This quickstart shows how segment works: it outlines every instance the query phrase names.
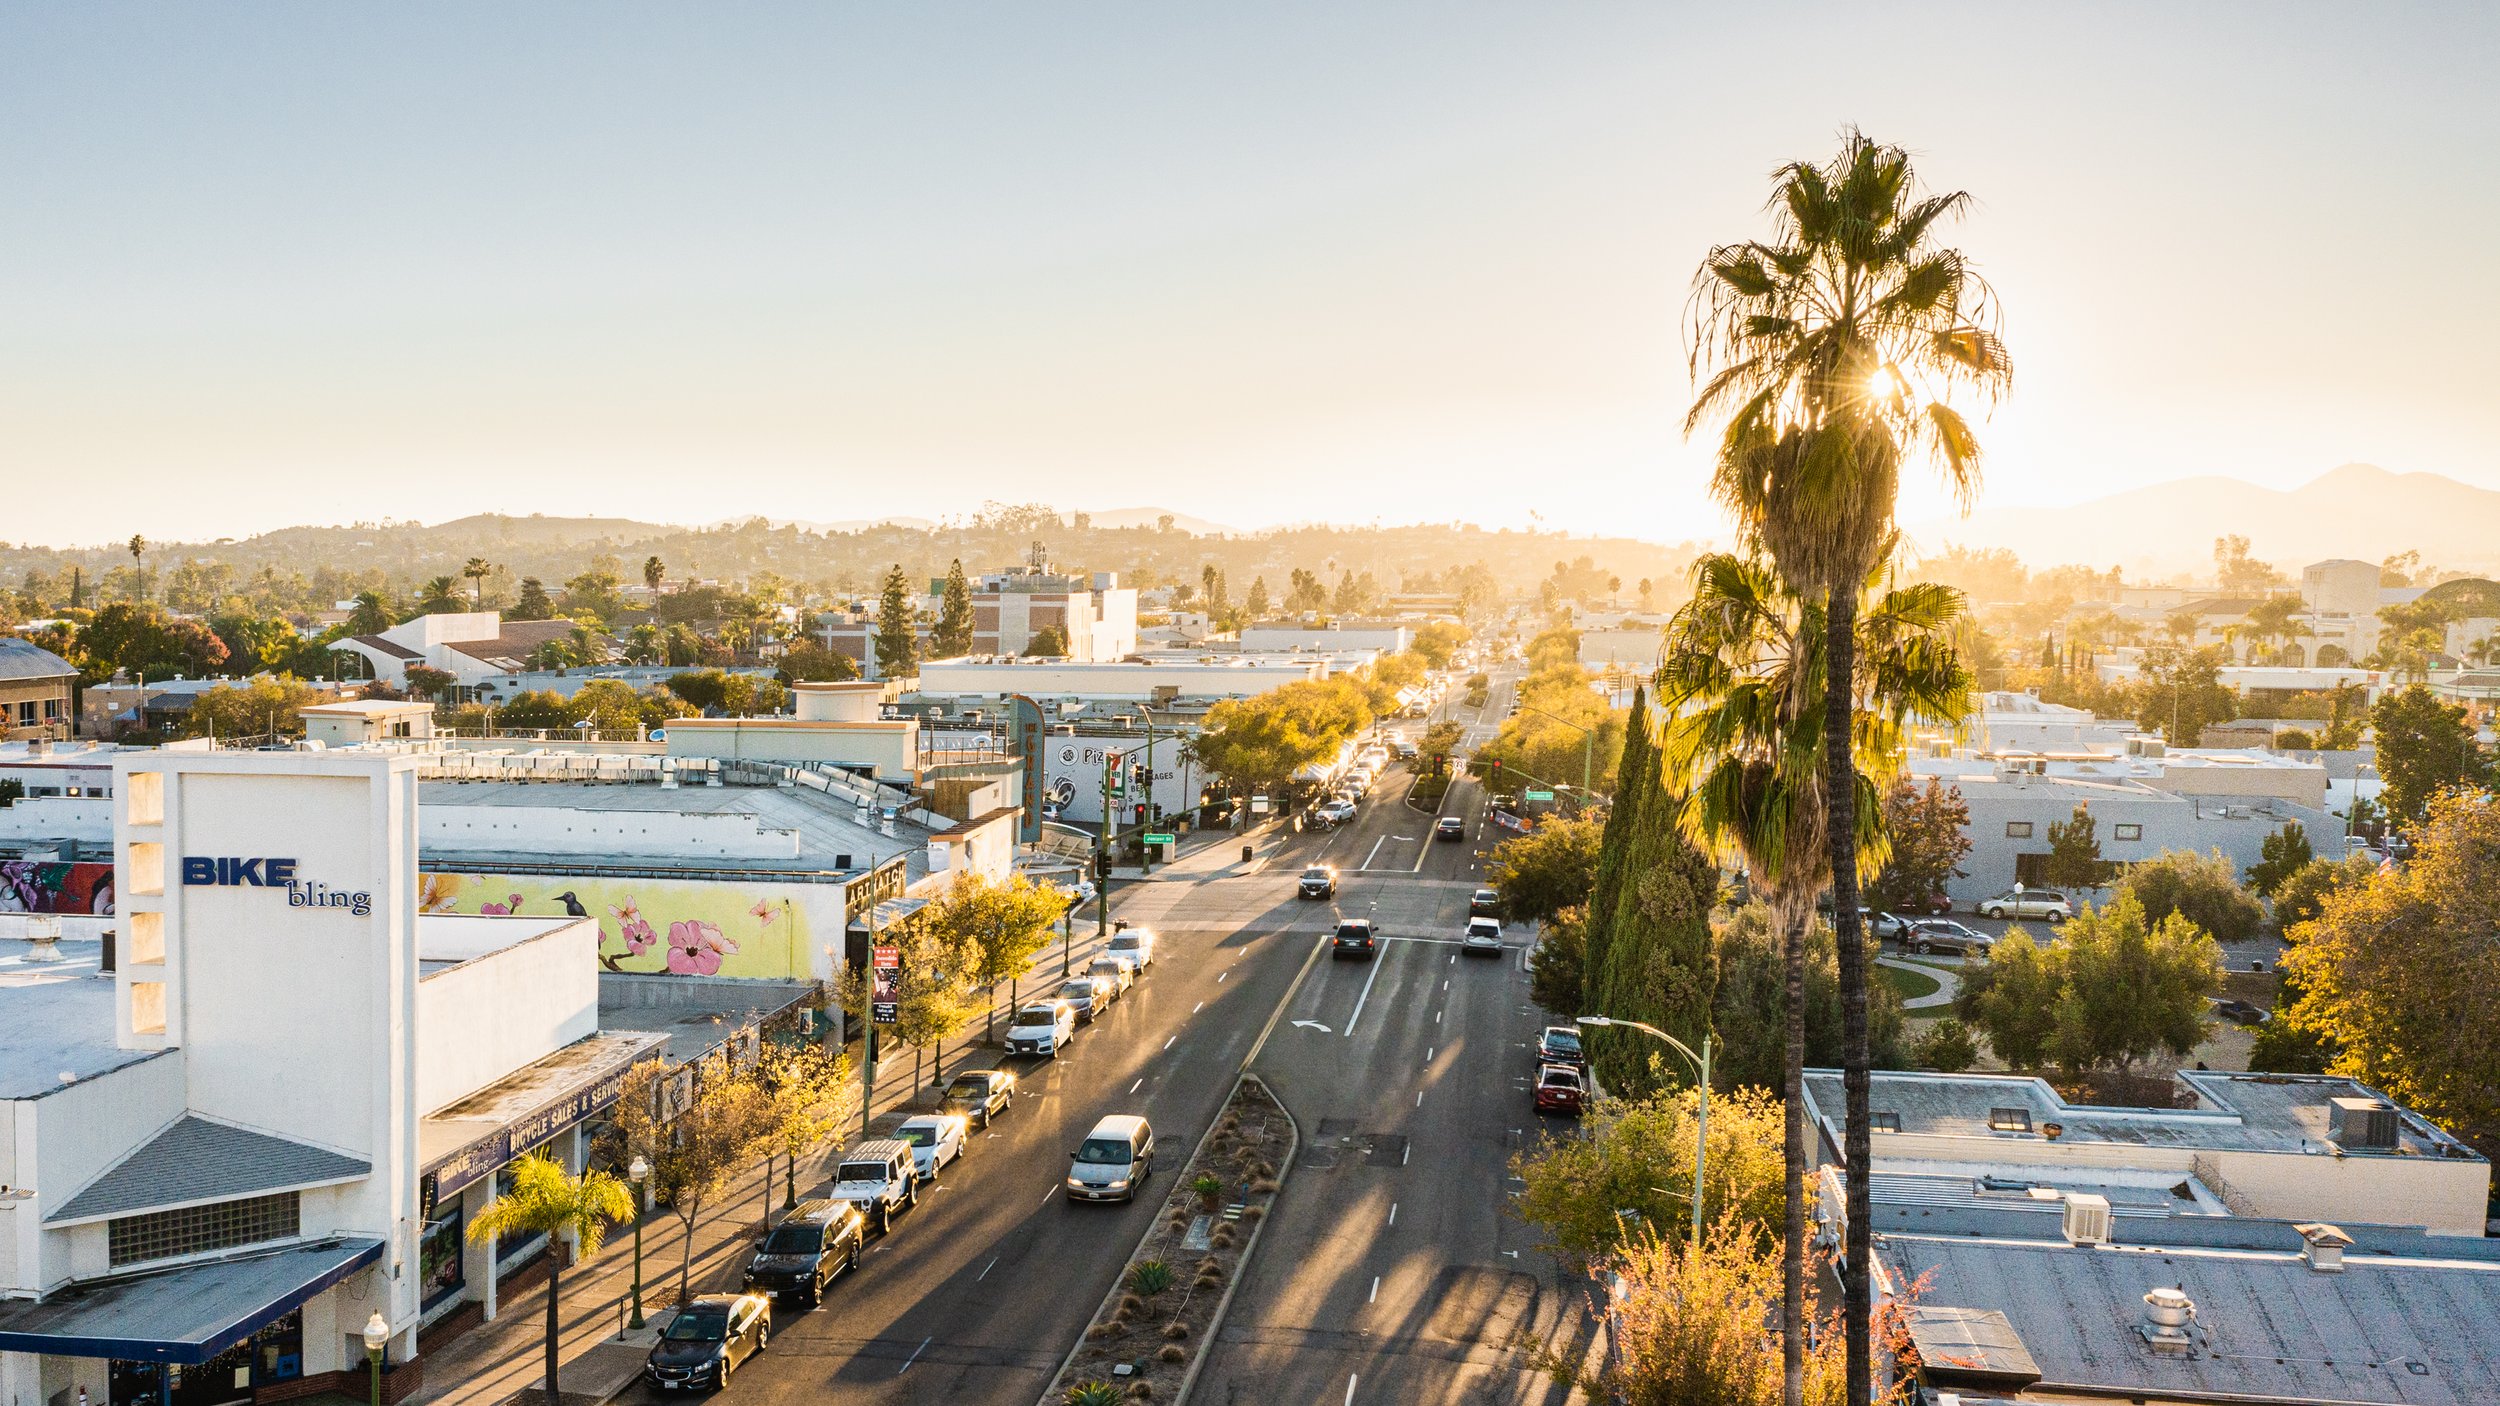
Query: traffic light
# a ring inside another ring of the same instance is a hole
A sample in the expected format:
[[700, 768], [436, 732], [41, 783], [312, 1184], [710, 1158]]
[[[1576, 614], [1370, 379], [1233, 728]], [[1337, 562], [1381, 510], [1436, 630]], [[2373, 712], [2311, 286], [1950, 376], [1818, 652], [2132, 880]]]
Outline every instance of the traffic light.
[[1095, 857], [1095, 875], [1098, 880], [1106, 880], [1110, 877], [1111, 867], [1110, 856], [1106, 853], [1098, 853]]
[[1142, 825], [1148, 821], [1148, 805], [1141, 802], [1134, 805], [1135, 823]]
[[1492, 774], [1497, 780], [1501, 772], [1503, 764], [1501, 760], [1497, 758], [1491, 761], [1490, 765]]
[[1150, 789], [1151, 777], [1149, 766], [1145, 763], [1141, 762], [1131, 765], [1131, 781], [1141, 795]]

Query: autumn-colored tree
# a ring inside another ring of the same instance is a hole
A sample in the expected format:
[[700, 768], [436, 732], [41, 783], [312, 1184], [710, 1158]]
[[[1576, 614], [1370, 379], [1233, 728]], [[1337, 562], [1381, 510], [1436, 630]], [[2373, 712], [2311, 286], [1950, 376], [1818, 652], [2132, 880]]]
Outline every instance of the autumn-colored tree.
[[1959, 866], [1974, 844], [1967, 834], [1970, 813], [1959, 789], [1931, 776], [1923, 787], [1903, 776], [1884, 793], [1882, 816], [1889, 849], [1882, 868], [1867, 888], [1871, 907], [1900, 914], [1933, 912], [1945, 899], [1947, 882], [1964, 874]]
[[665, 1088], [654, 1087], [681, 1076], [660, 1058], [642, 1061], [628, 1071], [612, 1117], [614, 1134], [627, 1158], [640, 1154], [651, 1168], [647, 1184], [656, 1203], [668, 1207], [684, 1227], [679, 1290], [681, 1302], [691, 1298], [691, 1247], [705, 1209], [727, 1191], [738, 1172], [758, 1162], [778, 1130], [778, 1112], [769, 1093], [751, 1071], [736, 1071], [724, 1056], [714, 1056], [695, 1072], [692, 1095], [682, 1107], [672, 1107]]
[[[1515, 1197], [1515, 1213], [1543, 1231], [1548, 1246], [1575, 1264], [1596, 1264], [1616, 1255], [1647, 1228], [1674, 1239], [1690, 1236], [1698, 1093], [1690, 1088], [1634, 1100], [1600, 1099], [1574, 1137], [1547, 1137], [1512, 1158], [1512, 1167], [1524, 1184]], [[1784, 1107], [1775, 1095], [1759, 1087], [1715, 1093], [1710, 1104], [1707, 1150], [1707, 1218], [1726, 1216], [1747, 1228], [1765, 1247], [1775, 1245], [1783, 1213]]]

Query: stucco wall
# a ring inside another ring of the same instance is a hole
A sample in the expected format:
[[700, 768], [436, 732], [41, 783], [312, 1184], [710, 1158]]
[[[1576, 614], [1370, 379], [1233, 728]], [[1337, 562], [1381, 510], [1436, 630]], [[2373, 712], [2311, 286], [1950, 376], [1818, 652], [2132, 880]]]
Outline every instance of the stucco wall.
[[598, 925], [585, 918], [525, 942], [432, 974], [418, 984], [416, 1102], [421, 1115], [431, 1112], [597, 1030]]

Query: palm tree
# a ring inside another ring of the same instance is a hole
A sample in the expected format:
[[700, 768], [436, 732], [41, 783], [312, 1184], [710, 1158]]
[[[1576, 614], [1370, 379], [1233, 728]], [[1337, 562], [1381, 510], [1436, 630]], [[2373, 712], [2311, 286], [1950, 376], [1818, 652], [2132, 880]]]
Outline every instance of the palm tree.
[[642, 577], [653, 600], [656, 604], [661, 584], [665, 577], [666, 569], [662, 559], [655, 554], [647, 557], [642, 566]]
[[483, 558], [474, 556], [468, 558], [461, 574], [472, 582], [473, 592], [473, 608], [482, 609], [482, 585], [484, 580], [492, 574], [494, 568]]
[[426, 581], [420, 589], [419, 611], [424, 614], [457, 612], [462, 604], [457, 600], [457, 579], [449, 575], [439, 575]]
[[144, 554], [149, 545], [143, 535], [135, 534], [127, 542], [127, 550], [134, 560], [134, 572], [136, 576], [136, 594], [142, 602], [149, 596], [144, 568]]
[[[1786, 1118], [1783, 1334], [1787, 1402], [1803, 1400], [1805, 1178], [1810, 1158], [1803, 1115], [1807, 931], [1815, 900], [1831, 878], [1827, 800], [1822, 781], [1827, 638], [1823, 607], [1782, 581], [1761, 561], [1719, 553], [1696, 563], [1694, 597], [1670, 621], [1656, 681], [1661, 705], [1671, 717], [1663, 749], [1669, 782], [1685, 796], [1681, 824], [1699, 844], [1742, 855], [1783, 940], [1785, 1020], [1784, 1094]], [[1953, 722], [1968, 712], [1973, 679], [1947, 641], [1964, 608], [1958, 590], [1923, 582], [1883, 591], [1857, 618], [1857, 666], [1866, 681], [1852, 726], [1857, 751], [1868, 760], [1855, 776], [1855, 869], [1879, 864], [1886, 849], [1877, 776], [1897, 768], [1911, 721]]]
[[1824, 711], [1825, 787], [1844, 1022], [1847, 1400], [1864, 1403], [1871, 1390], [1869, 1047], [1866, 964], [1857, 909], [1855, 771], [1851, 750], [1858, 589], [1889, 547], [1901, 467], [1913, 455], [1930, 458], [1966, 505], [1977, 489], [1981, 445], [1969, 423], [1943, 397], [1966, 386], [1992, 397], [2011, 379], [2010, 361], [1993, 331], [1994, 297], [1961, 253], [1931, 242], [1940, 224], [1970, 203], [1967, 194], [1921, 195], [1907, 153], [1849, 132], [1831, 162], [1789, 164], [1775, 173], [1775, 238], [1714, 248], [1697, 274], [1690, 310], [1691, 370], [1703, 383], [1688, 414], [1687, 432], [1724, 415], [1713, 478], [1713, 494], [1734, 513], [1748, 546], [1759, 548], [1805, 599], [1825, 602], [1829, 703]]
[[347, 625], [350, 635], [364, 635], [377, 634], [389, 628], [393, 623], [389, 606], [378, 592], [367, 590], [356, 594]]
[[606, 1171], [590, 1170], [577, 1177], [569, 1176], [558, 1162], [542, 1155], [529, 1155], [512, 1163], [513, 1187], [470, 1221], [465, 1235], [474, 1243], [504, 1236], [549, 1236], [549, 1272], [545, 1328], [545, 1389], [549, 1402], [559, 1401], [559, 1299], [564, 1250], [560, 1240], [569, 1232], [577, 1242], [582, 1260], [597, 1254], [609, 1223], [633, 1219], [637, 1209], [624, 1182]]

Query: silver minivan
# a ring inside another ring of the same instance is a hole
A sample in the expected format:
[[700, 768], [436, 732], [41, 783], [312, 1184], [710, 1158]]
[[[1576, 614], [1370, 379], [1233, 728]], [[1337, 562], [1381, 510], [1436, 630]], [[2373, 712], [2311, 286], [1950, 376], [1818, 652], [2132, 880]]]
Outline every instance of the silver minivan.
[[1136, 1115], [1112, 1115], [1101, 1119], [1079, 1148], [1071, 1153], [1072, 1165], [1064, 1186], [1070, 1200], [1101, 1201], [1133, 1201], [1140, 1186], [1150, 1177], [1155, 1138], [1146, 1118]]

